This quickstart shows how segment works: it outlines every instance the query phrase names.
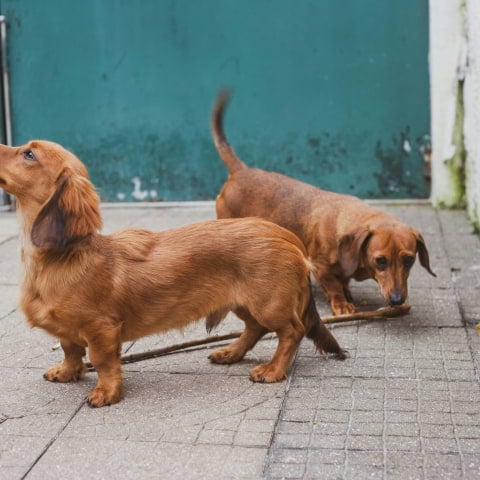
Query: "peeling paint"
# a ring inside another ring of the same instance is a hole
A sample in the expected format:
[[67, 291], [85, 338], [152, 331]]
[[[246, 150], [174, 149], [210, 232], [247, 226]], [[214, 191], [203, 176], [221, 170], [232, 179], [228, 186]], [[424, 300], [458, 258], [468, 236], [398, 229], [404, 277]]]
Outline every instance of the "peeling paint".
[[[374, 154], [380, 163], [380, 170], [374, 173], [374, 177], [377, 182], [378, 188], [383, 195], [388, 196], [401, 191], [406, 191], [409, 197], [413, 197], [416, 187], [412, 180], [412, 176], [407, 166], [409, 162], [411, 150], [409, 137], [411, 128], [407, 127], [397, 135], [393, 135], [390, 146], [379, 140], [376, 145]], [[408, 144], [408, 148], [404, 147]]]
[[464, 136], [464, 81], [462, 80], [457, 83], [455, 119], [452, 137], [452, 144], [454, 147], [454, 155], [445, 161], [450, 176], [452, 191], [450, 195], [450, 201], [449, 205], [440, 205], [451, 207], [465, 207], [466, 202], [465, 193], [465, 172], [466, 154]]
[[147, 198], [149, 194], [148, 190], [141, 190], [141, 181], [139, 177], [134, 177], [133, 179], [132, 177], [132, 182], [134, 185], [134, 189], [131, 195], [134, 199], [142, 201], [143, 200], [147, 199]]
[[464, 92], [465, 98], [465, 117], [464, 124], [465, 148], [467, 153], [465, 166], [467, 211], [470, 219], [476, 231], [480, 233], [480, 140], [479, 136], [480, 124], [480, 5], [478, 0], [464, 0], [466, 4], [466, 17], [468, 45], [467, 59], [466, 63], [468, 67], [465, 74], [465, 88]]

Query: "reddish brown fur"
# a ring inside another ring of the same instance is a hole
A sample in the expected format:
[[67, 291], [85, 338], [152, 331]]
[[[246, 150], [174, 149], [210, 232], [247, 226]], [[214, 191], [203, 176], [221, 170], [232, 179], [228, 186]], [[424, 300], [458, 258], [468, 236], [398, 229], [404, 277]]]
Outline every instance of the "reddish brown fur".
[[[274, 222], [292, 231], [302, 240], [315, 267], [315, 277], [326, 292], [333, 314], [343, 314], [355, 311], [348, 285], [351, 278], [361, 281], [370, 278], [376, 280], [386, 301], [391, 304], [401, 304], [406, 300], [408, 292], [407, 281], [411, 266], [418, 251], [421, 265], [434, 275], [430, 268], [428, 251], [420, 233], [391, 215], [370, 206], [356, 197], [328, 192], [280, 174], [247, 167], [236, 155], [224, 135], [222, 123], [225, 106], [229, 98], [228, 92], [222, 92], [216, 102], [212, 117], [212, 133], [219, 154], [229, 169], [230, 175], [217, 198], [216, 205], [218, 218], [260, 217]], [[386, 266], [377, 264], [379, 258], [385, 258]]]
[[21, 306], [31, 327], [40, 327], [59, 338], [65, 354], [64, 362], [51, 368], [44, 375], [47, 380], [65, 382], [78, 380], [86, 373], [82, 358], [88, 347], [90, 359], [98, 374], [98, 383], [88, 396], [89, 404], [98, 407], [120, 401], [122, 393], [119, 355], [122, 342], [175, 328], [181, 328], [205, 316], [217, 321], [231, 309], [247, 324], [243, 335], [230, 345], [213, 353], [210, 359], [218, 363], [232, 363], [240, 360], [268, 330], [276, 332], [279, 339], [277, 350], [271, 362], [252, 369], [251, 378], [255, 381], [275, 382], [285, 378], [287, 369], [305, 332], [321, 350], [344, 355], [331, 333], [320, 321], [316, 310], [311, 308], [311, 291], [308, 278], [311, 265], [306, 259], [303, 245], [292, 233], [271, 223], [258, 219], [209, 221], [159, 233], [130, 228], [107, 236], [98, 233], [101, 223], [98, 197], [83, 164], [72, 154], [58, 145], [48, 142], [36, 141], [20, 147], [0, 146], [0, 185], [17, 197], [18, 211], [22, 226], [22, 256], [25, 272], [21, 290]]

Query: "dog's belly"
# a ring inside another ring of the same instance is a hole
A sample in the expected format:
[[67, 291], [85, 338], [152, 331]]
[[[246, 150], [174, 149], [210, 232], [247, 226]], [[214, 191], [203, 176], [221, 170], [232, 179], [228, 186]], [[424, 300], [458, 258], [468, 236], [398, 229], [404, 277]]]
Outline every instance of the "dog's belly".
[[122, 342], [131, 341], [147, 336], [164, 333], [170, 330], [182, 330], [190, 324], [206, 316], [206, 314], [194, 313], [185, 309], [180, 309], [169, 314], [164, 314], [160, 308], [157, 313], [154, 308], [151, 314], [144, 315], [140, 318], [131, 319], [123, 322], [122, 333]]

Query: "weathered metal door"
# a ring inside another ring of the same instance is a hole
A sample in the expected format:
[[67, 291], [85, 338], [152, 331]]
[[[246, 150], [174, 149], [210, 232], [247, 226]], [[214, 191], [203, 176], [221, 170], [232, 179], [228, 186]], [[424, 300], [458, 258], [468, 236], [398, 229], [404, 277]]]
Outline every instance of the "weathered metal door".
[[429, 132], [428, 31], [428, 0], [387, 1], [383, 0], [154, 0], [0, 0], [0, 7], [8, 22], [14, 143], [19, 144], [36, 137], [57, 141], [75, 152], [88, 166], [104, 200], [186, 200], [214, 198], [226, 176], [226, 170], [214, 151], [209, 130], [209, 114], [214, 97], [221, 86], [231, 86], [235, 93], [226, 120], [226, 130], [233, 146], [247, 164], [282, 172], [329, 189], [370, 197], [422, 197], [428, 194], [420, 148]]

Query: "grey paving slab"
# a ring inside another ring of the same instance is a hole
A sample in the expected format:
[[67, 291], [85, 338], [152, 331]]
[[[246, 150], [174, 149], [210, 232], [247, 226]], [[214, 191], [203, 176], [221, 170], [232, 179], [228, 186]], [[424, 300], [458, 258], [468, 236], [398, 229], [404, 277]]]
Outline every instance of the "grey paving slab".
[[8, 212], [2, 211], [0, 214], [0, 245], [6, 241], [17, 236], [18, 234], [18, 224], [16, 216], [13, 212]]
[[[52, 365], [62, 360], [62, 354], [60, 350], [52, 351], [52, 347], [56, 344], [56, 339], [50, 336], [40, 329], [30, 329], [27, 325], [24, 316], [18, 309], [0, 320], [0, 367], [35, 368], [45, 369]], [[0, 287], [0, 292], [4, 292], [4, 287]]]
[[85, 385], [81, 383], [64, 385], [52, 385], [42, 379], [41, 370], [34, 368], [0, 367], [0, 375], [2, 379], [2, 386], [0, 393], [0, 478], [21, 478], [25, 473], [37, 460], [48, 447], [52, 440], [64, 427], [75, 413], [79, 404], [83, 401]]
[[[286, 393], [264, 473], [266, 478], [480, 478], [478, 462], [467, 463], [465, 458], [480, 454], [480, 428], [477, 399], [480, 392], [478, 380], [479, 336], [464, 323], [473, 323], [480, 301], [477, 266], [480, 262], [480, 241], [472, 233], [462, 213], [445, 211], [440, 214], [429, 208], [388, 207], [390, 211], [422, 230], [430, 250], [431, 264], [439, 277], [431, 278], [418, 265], [412, 270], [409, 301], [413, 309], [408, 317], [385, 322], [359, 322], [355, 325], [334, 327], [333, 331], [342, 344], [349, 349], [351, 356], [339, 366], [318, 362], [304, 343], [298, 354]], [[357, 303], [372, 307], [380, 306], [382, 302], [374, 285], [364, 282], [352, 285], [352, 292]], [[329, 314], [323, 298], [318, 294], [319, 307], [323, 314]], [[286, 468], [289, 453], [295, 466]]]
[[[480, 321], [480, 244], [461, 212], [437, 212], [427, 206], [389, 206], [385, 208], [422, 231], [429, 247], [432, 266], [438, 277], [433, 278], [417, 264], [411, 274], [409, 302], [413, 306], [409, 316], [384, 322], [368, 321], [332, 326], [335, 335], [351, 354], [344, 362], [316, 354], [308, 340], [302, 343], [288, 381], [277, 385], [256, 385], [247, 380], [250, 369], [272, 357], [277, 342], [273, 337], [260, 342], [239, 364], [230, 366], [212, 365], [207, 357], [217, 344], [124, 366], [125, 398], [120, 404], [97, 410], [84, 406], [84, 397], [95, 382], [95, 372], [76, 384], [51, 384], [42, 379], [43, 370], [62, 359], [62, 352], [51, 350], [56, 341], [42, 332], [28, 328], [20, 311], [15, 310], [20, 273], [18, 236], [13, 214], [0, 214], [0, 371], [0, 478], [46, 478], [202, 478], [409, 479], [480, 478], [480, 383], [480, 338], [472, 326]], [[104, 209], [106, 233], [129, 225], [158, 230], [215, 217], [213, 205], [193, 207]], [[171, 332], [124, 345], [124, 352], [133, 353], [206, 336], [204, 325], [201, 321], [182, 332]], [[374, 281], [352, 284], [355, 302], [365, 310], [385, 305]], [[242, 323], [231, 314], [215, 333], [224, 333], [241, 328]], [[315, 294], [320, 313], [330, 315], [323, 293], [316, 285]]]
[[21, 277], [21, 273], [19, 260], [20, 256], [20, 248], [18, 238], [18, 236], [13, 236], [6, 240], [0, 244], [0, 286], [7, 285], [18, 285]]
[[0, 321], [5, 317], [10, 314], [18, 307], [18, 303], [19, 291], [18, 286], [14, 285], [5, 285], [1, 287], [2, 296], [0, 298]]

